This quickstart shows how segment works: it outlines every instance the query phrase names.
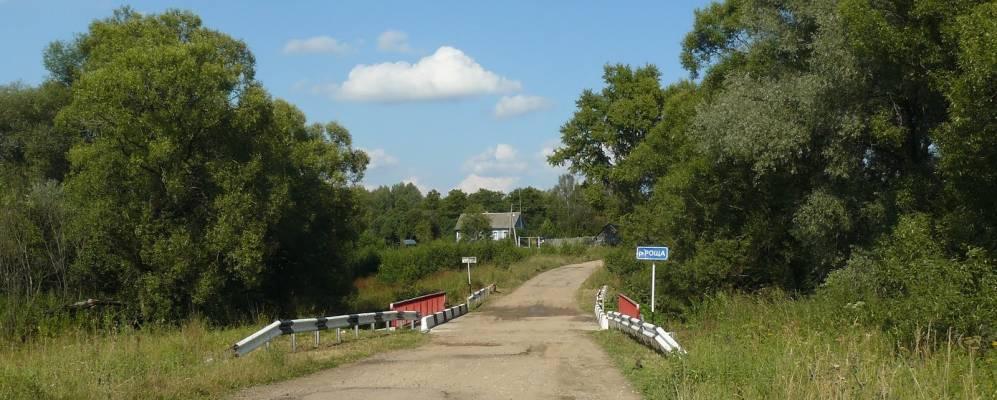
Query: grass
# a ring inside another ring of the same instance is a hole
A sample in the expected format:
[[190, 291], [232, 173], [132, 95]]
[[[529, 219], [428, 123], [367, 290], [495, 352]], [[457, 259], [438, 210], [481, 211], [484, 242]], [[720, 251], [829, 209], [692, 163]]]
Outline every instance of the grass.
[[[659, 355], [619, 332], [603, 331], [594, 333], [596, 341], [603, 347], [638, 391], [649, 399], [783, 398], [802, 399], [997, 399], [997, 349], [984, 349], [993, 344], [982, 344], [956, 337], [927, 338], [912, 349], [905, 349], [878, 329], [837, 321], [825, 305], [813, 299], [791, 299], [777, 292], [757, 295], [721, 294], [702, 304], [683, 322], [665, 323], [666, 329], [677, 331], [677, 341], [690, 352], [687, 356]], [[586, 286], [601, 286], [600, 278], [595, 275]]]
[[82, 399], [217, 398], [241, 388], [283, 380], [357, 360], [381, 352], [417, 346], [426, 340], [425, 336], [413, 331], [403, 330], [390, 333], [363, 331], [357, 340], [350, 331], [343, 331], [343, 343], [336, 345], [334, 331], [323, 332], [322, 344], [316, 349], [311, 334], [298, 334], [298, 352], [289, 352], [289, 336], [274, 341], [269, 349], [261, 349], [241, 358], [233, 358], [229, 346], [258, 329], [263, 324], [229, 329], [210, 329], [201, 321], [193, 319], [179, 328], [156, 328], [140, 331], [115, 332], [98, 335], [87, 332], [74, 332], [17, 345], [5, 344], [0, 353], [0, 399]]
[[[438, 291], [446, 291], [448, 303], [452, 305], [461, 303], [468, 294], [467, 275], [465, 268], [440, 271], [414, 283], [405, 285], [384, 283], [374, 276], [357, 280], [358, 293], [349, 300], [350, 308], [358, 310], [385, 309], [392, 302]], [[500, 291], [513, 288], [542, 272], [559, 266], [601, 258], [603, 248], [590, 248], [579, 254], [539, 253], [507, 266], [492, 264], [471, 265], [472, 283], [475, 290], [490, 284], [495, 283]]]

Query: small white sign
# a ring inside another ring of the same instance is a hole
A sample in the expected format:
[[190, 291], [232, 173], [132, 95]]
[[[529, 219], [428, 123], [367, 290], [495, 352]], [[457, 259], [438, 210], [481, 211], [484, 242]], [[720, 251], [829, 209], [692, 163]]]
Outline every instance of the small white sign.
[[465, 264], [475, 264], [478, 262], [477, 261], [476, 257], [462, 257], [462, 261], [461, 262]]

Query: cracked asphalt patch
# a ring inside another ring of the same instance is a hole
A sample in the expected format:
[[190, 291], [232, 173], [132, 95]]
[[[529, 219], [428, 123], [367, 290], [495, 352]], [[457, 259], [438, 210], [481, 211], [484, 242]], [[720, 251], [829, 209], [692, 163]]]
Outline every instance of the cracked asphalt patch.
[[598, 328], [594, 318], [577, 307], [575, 293], [582, 283], [601, 263], [601, 261], [563, 266], [540, 274], [504, 296], [493, 297], [483, 308], [432, 329], [430, 342], [422, 347], [380, 354], [364, 360], [280, 383], [247, 389], [234, 397], [241, 399], [326, 399], [339, 398], [384, 399], [635, 399], [639, 397], [605, 353], [595, 344], [587, 333]]

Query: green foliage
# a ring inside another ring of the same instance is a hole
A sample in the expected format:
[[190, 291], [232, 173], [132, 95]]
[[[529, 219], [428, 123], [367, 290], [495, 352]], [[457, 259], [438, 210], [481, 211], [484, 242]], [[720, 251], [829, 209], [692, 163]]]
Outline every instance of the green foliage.
[[[827, 280], [841, 304], [865, 304], [864, 321], [882, 326], [907, 344], [920, 335], [917, 329], [994, 338], [992, 294], [997, 235], [994, 203], [997, 165], [993, 82], [997, 76], [996, 6], [988, 1], [779, 1], [727, 0], [697, 11], [695, 25], [683, 42], [682, 64], [702, 81], [659, 86], [651, 68], [607, 67], [602, 92], [583, 91], [575, 114], [562, 129], [562, 146], [549, 161], [555, 164], [571, 163], [572, 171], [583, 175], [586, 201], [619, 220], [626, 249], [636, 244], [661, 243], [672, 247], [672, 260], [659, 271], [660, 303], [667, 313], [685, 314], [708, 294], [729, 289], [756, 290], [772, 286], [796, 293], [811, 294]], [[623, 250], [605, 260], [628, 294], [646, 303], [648, 273]]]
[[989, 338], [997, 338], [997, 268], [986, 252], [978, 248], [970, 248], [963, 257], [947, 258], [929, 217], [923, 213], [903, 217], [890, 236], [884, 238], [872, 251], [856, 253], [850, 260], [846, 268], [836, 271], [830, 276], [821, 292], [846, 315], [883, 328], [910, 343], [931, 331]]
[[514, 262], [521, 260], [529, 254], [527, 249], [515, 247], [510, 241], [501, 241], [483, 240], [471, 242], [460, 242], [456, 243], [445, 240], [440, 240], [428, 243], [422, 243], [413, 247], [403, 247], [387, 249], [381, 255], [381, 265], [377, 276], [379, 280], [389, 283], [399, 283], [414, 282], [419, 279], [430, 275], [438, 271], [462, 267], [461, 257], [472, 256], [477, 257], [479, 263], [492, 263], [502, 266], [507, 266]]

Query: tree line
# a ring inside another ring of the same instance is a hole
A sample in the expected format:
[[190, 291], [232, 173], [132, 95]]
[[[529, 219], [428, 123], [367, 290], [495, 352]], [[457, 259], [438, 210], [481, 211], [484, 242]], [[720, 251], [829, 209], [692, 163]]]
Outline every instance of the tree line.
[[[575, 114], [561, 128], [562, 144], [548, 160], [584, 177], [586, 196], [597, 211], [620, 223], [627, 244], [667, 244], [674, 260], [659, 270], [659, 304], [676, 317], [715, 291], [777, 288], [801, 295], [814, 294], [828, 298], [837, 312], [912, 339], [920, 329], [997, 338], [997, 95], [997, 3], [990, 1], [726, 0], [696, 11], [694, 28], [684, 37], [681, 61], [692, 78], [663, 86], [656, 66], [606, 65], [602, 90], [585, 90], [578, 99]], [[610, 270], [624, 278], [625, 290], [647, 302], [648, 270], [633, 260], [632, 246], [606, 259]]]
[[369, 189], [357, 187], [363, 208], [365, 233], [370, 239], [396, 245], [406, 238], [426, 242], [443, 238], [453, 240], [456, 222], [462, 213], [477, 214], [485, 212], [521, 212], [527, 225], [526, 230], [519, 236], [528, 235], [550, 237], [592, 236], [596, 234], [606, 220], [584, 199], [584, 187], [571, 174], [560, 176], [557, 184], [549, 190], [542, 190], [532, 187], [518, 188], [506, 193], [483, 188], [469, 194], [459, 189], [452, 189], [444, 196], [438, 191], [433, 189], [424, 194], [412, 183], [401, 183]]

